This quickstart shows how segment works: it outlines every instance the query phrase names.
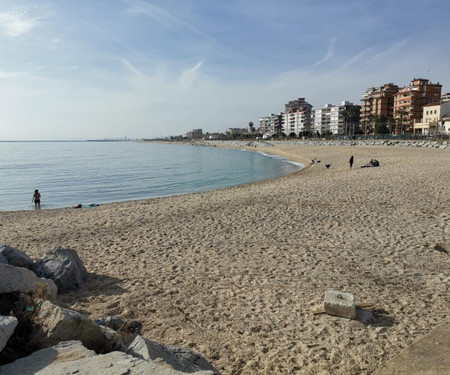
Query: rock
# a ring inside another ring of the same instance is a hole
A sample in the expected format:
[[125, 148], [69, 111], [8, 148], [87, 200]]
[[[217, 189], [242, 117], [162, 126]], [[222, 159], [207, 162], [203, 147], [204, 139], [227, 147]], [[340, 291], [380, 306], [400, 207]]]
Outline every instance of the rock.
[[140, 333], [142, 327], [142, 323], [138, 321], [123, 321], [120, 317], [114, 316], [112, 317], [108, 317], [95, 319], [94, 322], [95, 323], [102, 326], [106, 326], [116, 331], [131, 333]]
[[110, 331], [106, 331], [82, 314], [78, 312], [57, 306], [46, 300], [37, 311], [34, 320], [35, 324], [40, 328], [34, 334], [31, 340], [42, 347], [49, 347], [65, 340], [79, 340], [89, 349], [94, 350], [98, 353], [104, 353], [114, 350], [121, 349], [121, 343]]
[[124, 323], [124, 322], [120, 317], [114, 316], [110, 317], [95, 319], [94, 322], [95, 323], [102, 326], [106, 326], [116, 331], [120, 329]]
[[24, 293], [33, 293], [39, 288], [44, 287], [44, 291], [50, 296], [54, 295], [54, 285], [46, 280], [41, 280], [31, 271], [27, 269], [10, 265], [0, 264], [0, 294], [21, 292]]
[[[33, 374], [46, 375], [77, 374], [82, 375], [140, 375], [144, 374], [153, 375], [180, 375], [183, 373], [151, 362], [145, 361], [124, 353], [115, 351], [104, 355], [95, 355], [95, 353], [84, 348], [79, 341], [66, 341], [52, 347], [40, 350], [27, 357], [23, 358], [4, 366], [0, 367], [0, 374], [5, 375], [35, 375]], [[196, 375], [213, 375], [212, 371], [195, 372]]]
[[189, 350], [173, 346], [165, 346], [153, 341], [144, 338], [138, 335], [129, 347], [127, 352], [138, 358], [149, 361], [155, 361], [164, 362], [172, 368], [178, 371], [190, 373], [203, 370], [210, 371], [214, 374], [218, 374], [218, 371], [202, 356]]
[[18, 323], [18, 321], [15, 317], [7, 316], [0, 316], [0, 352], [2, 351], [9, 339], [12, 335]]
[[54, 281], [50, 279], [40, 278], [38, 278], [38, 283], [43, 287], [46, 292], [47, 295], [50, 300], [56, 299], [58, 291], [58, 289]]
[[0, 264], [9, 264], [7, 260], [4, 256], [0, 254]]
[[351, 319], [355, 319], [356, 313], [356, 309], [354, 300], [354, 296], [350, 293], [346, 293], [338, 291], [332, 290], [328, 290], [325, 294], [324, 302], [325, 312], [328, 314]]
[[40, 260], [33, 264], [32, 269], [38, 276], [54, 280], [58, 288], [59, 292], [67, 292], [80, 289], [88, 278], [89, 275], [86, 269], [82, 263], [75, 250], [71, 249], [65, 249], [58, 247], [52, 251], [44, 255]]
[[0, 246], [0, 253], [7, 261], [9, 265], [20, 267], [29, 268], [32, 266], [33, 262], [25, 253], [10, 246], [5, 244]]

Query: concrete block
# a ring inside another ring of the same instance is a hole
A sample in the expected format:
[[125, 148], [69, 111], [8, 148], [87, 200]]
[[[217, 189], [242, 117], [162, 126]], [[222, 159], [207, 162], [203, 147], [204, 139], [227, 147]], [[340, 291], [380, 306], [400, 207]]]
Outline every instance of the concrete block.
[[346, 293], [339, 291], [333, 290], [329, 290], [325, 292], [324, 303], [325, 312], [328, 314], [351, 319], [355, 319], [356, 313], [356, 309], [354, 300], [354, 296], [350, 293]]

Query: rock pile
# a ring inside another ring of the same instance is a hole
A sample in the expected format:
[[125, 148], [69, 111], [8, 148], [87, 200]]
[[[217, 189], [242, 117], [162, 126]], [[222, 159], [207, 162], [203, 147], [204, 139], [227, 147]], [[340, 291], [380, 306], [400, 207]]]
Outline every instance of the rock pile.
[[248, 147], [271, 147], [275, 145], [293, 145], [316, 146], [381, 146], [404, 147], [416, 147], [431, 148], [450, 149], [450, 142], [446, 141], [435, 141], [393, 140], [327, 140], [323, 139], [313, 140], [306, 140], [295, 139], [291, 140], [274, 140], [264, 141], [258, 140], [246, 141], [242, 140], [224, 141], [196, 140], [191, 144], [209, 146], [220, 146], [241, 148]]
[[[203, 357], [189, 350], [172, 346], [165, 346], [137, 335], [141, 327], [139, 322], [124, 322], [118, 317], [106, 317], [93, 321], [76, 311], [61, 307], [53, 303], [57, 294], [80, 289], [88, 282], [89, 275], [75, 250], [58, 247], [46, 254], [39, 260], [34, 262], [24, 253], [7, 245], [1, 245], [0, 250], [0, 374], [4, 375], [31, 374], [40, 374], [49, 375], [67, 373], [96, 374], [149, 374], [172, 375], [187, 373], [206, 375], [218, 374], [217, 370]], [[126, 345], [125, 340], [121, 335], [124, 327], [133, 334], [134, 340], [130, 345]]]

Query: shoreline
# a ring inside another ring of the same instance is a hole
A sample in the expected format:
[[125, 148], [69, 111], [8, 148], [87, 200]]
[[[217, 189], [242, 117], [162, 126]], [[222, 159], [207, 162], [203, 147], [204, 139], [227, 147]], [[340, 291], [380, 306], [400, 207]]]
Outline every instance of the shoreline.
[[[37, 259], [57, 243], [76, 250], [92, 277], [87, 289], [78, 293], [59, 296], [57, 302], [71, 306], [93, 318], [111, 315], [142, 322], [144, 336], [161, 343], [187, 347], [204, 355], [222, 374], [297, 373], [369, 374], [410, 344], [450, 318], [450, 256], [435, 249], [435, 243], [450, 243], [450, 172], [447, 152], [433, 148], [280, 145], [271, 147], [272, 151], [309, 161], [315, 157], [323, 162], [279, 178], [217, 190], [171, 197], [107, 204], [89, 210], [59, 209], [38, 212], [24, 211], [0, 212], [0, 235], [4, 243], [26, 252], [33, 259]], [[375, 302], [375, 320], [366, 324], [311, 313], [321, 304], [326, 289], [337, 289], [353, 293], [357, 301]], [[373, 158], [381, 161], [379, 168], [358, 168]], [[348, 158], [355, 155], [355, 166], [349, 171]], [[325, 169], [325, 163], [331, 163], [331, 169]]]

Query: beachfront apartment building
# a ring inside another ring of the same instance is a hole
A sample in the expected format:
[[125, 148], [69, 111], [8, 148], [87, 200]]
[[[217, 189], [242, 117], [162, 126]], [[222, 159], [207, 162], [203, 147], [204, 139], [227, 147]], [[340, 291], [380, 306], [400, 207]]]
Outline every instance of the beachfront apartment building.
[[427, 104], [423, 106], [422, 121], [414, 123], [414, 133], [417, 134], [429, 135], [446, 134], [450, 134], [449, 122], [445, 120], [450, 116], [450, 101], [446, 101], [438, 104], [432, 103]]
[[185, 137], [189, 139], [195, 139], [202, 138], [203, 136], [202, 129], [194, 129], [186, 133]]
[[444, 93], [446, 94], [442, 94], [441, 98], [441, 102], [448, 101], [450, 101], [450, 93]]
[[226, 131], [226, 135], [230, 136], [234, 136], [246, 134], [248, 133], [248, 129], [246, 128], [228, 128]]
[[285, 111], [283, 128], [283, 132], [287, 135], [293, 135], [298, 136], [305, 133], [309, 133], [311, 130], [311, 125], [312, 105], [305, 101], [305, 98], [298, 98], [298, 99], [290, 101], [285, 105]]
[[267, 134], [271, 136], [275, 134], [280, 134], [283, 130], [285, 117], [283, 112], [276, 114], [271, 114], [267, 116], [259, 118], [259, 132], [262, 134]]
[[337, 135], [350, 135], [354, 134], [358, 127], [359, 119], [360, 106], [356, 105], [347, 101], [343, 101], [340, 105], [327, 104], [321, 108], [313, 110], [313, 131], [323, 135], [327, 133]]
[[365, 133], [376, 117], [394, 118], [394, 97], [397, 93], [399, 89], [398, 86], [392, 83], [387, 83], [383, 85], [375, 87], [368, 88], [365, 92], [361, 100], [360, 123], [362, 126]]
[[431, 83], [428, 79], [418, 78], [414, 78], [409, 85], [399, 89], [397, 93], [394, 96], [394, 117], [400, 120], [400, 127], [397, 128], [396, 132], [412, 132], [414, 128], [414, 123], [421, 121], [424, 106], [427, 104], [439, 104], [441, 101], [441, 93], [442, 85]]

